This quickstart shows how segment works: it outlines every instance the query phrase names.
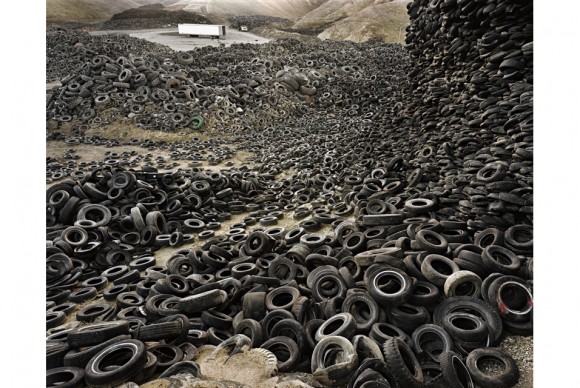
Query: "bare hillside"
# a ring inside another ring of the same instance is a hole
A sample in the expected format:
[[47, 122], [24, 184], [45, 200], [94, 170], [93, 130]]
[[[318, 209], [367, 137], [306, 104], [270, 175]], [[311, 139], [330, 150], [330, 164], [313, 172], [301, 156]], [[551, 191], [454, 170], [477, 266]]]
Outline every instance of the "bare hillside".
[[166, 10], [173, 11], [182, 10], [201, 14], [207, 17], [227, 18], [232, 16], [251, 15], [262, 15], [280, 17], [293, 20], [297, 20], [315, 9], [328, 0], [254, 0], [250, 1], [240, 0], [47, 0], [47, 22], [77, 22], [90, 23], [101, 22], [109, 19], [114, 15], [125, 10], [158, 3], [163, 5]]
[[318, 35], [319, 39], [347, 40], [362, 42], [374, 37], [378, 37], [388, 42], [401, 43], [405, 35], [405, 28], [409, 22], [406, 8], [407, 0], [329, 0], [297, 21], [294, 25], [295, 30], [322, 30]]
[[139, 7], [141, 4], [133, 0], [46, 0], [46, 19], [47, 23], [77, 22], [86, 23], [92, 23], [101, 22], [110, 19], [113, 15], [128, 9]]

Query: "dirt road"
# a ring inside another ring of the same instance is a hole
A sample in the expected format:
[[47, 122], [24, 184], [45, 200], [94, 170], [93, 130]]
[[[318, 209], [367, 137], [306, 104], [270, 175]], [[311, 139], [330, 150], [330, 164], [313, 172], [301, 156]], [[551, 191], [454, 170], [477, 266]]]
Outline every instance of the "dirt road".
[[90, 31], [89, 33], [94, 36], [100, 35], [124, 33], [130, 36], [143, 39], [168, 46], [174, 50], [179, 51], [187, 51], [192, 50], [197, 47], [208, 46], [218, 46], [222, 44], [226, 46], [237, 43], [242, 43], [261, 44], [269, 42], [271, 40], [256, 35], [249, 32], [242, 32], [232, 28], [226, 28], [226, 36], [221, 39], [212, 39], [208, 37], [201, 37], [197, 38], [186, 35], [178, 35], [177, 26], [165, 28], [138, 30], [116, 30]]

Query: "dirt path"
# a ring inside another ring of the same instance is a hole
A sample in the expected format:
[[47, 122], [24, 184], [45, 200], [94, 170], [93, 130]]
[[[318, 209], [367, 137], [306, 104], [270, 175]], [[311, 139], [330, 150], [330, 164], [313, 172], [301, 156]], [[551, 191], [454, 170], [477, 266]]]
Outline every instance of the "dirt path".
[[184, 35], [178, 35], [177, 26], [173, 27], [158, 29], [136, 30], [116, 30], [94, 31], [89, 32], [92, 36], [111, 34], [124, 33], [130, 36], [143, 39], [168, 46], [172, 49], [178, 51], [187, 51], [195, 49], [196, 47], [225, 45], [227, 47], [233, 44], [243, 43], [260, 44], [266, 43], [271, 40], [248, 32], [240, 32], [235, 29], [226, 27], [227, 29], [225, 38], [217, 40], [206, 38], [197, 38]]

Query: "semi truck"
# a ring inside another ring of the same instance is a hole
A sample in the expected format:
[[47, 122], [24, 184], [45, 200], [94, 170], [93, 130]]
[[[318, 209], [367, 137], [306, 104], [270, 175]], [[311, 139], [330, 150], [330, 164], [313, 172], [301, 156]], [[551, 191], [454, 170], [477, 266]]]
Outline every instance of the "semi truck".
[[178, 33], [182, 35], [187, 35], [197, 37], [209, 36], [213, 39], [223, 37], [225, 37], [226, 33], [226, 29], [225, 25], [194, 24], [178, 24]]

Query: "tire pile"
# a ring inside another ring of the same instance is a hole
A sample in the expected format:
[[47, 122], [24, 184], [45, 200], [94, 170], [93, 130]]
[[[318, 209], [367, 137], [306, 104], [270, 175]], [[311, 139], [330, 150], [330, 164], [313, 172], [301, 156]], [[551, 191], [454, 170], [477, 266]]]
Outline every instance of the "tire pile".
[[[311, 108], [327, 112], [333, 109], [345, 110], [348, 115], [371, 117], [380, 105], [390, 101], [393, 90], [398, 88], [404, 78], [405, 52], [398, 46], [381, 44], [375, 41], [359, 47], [347, 42], [324, 42], [308, 45], [292, 40], [283, 40], [261, 46], [242, 44], [229, 47], [206, 47], [187, 52], [166, 53], [162, 49], [160, 56], [151, 56], [102, 54], [103, 50], [81, 50], [80, 55], [93, 54], [72, 73], [61, 79], [61, 86], [47, 96], [47, 117], [60, 122], [69, 122], [92, 126], [109, 123], [114, 118], [121, 118], [142, 128], [169, 131], [200, 128], [206, 121], [211, 128], [232, 126], [234, 129], [270, 125], [277, 122], [287, 122], [292, 116], [305, 114]], [[114, 35], [107, 38], [106, 43], [119, 40], [118, 45], [128, 49], [137, 42], [119, 35]], [[65, 47], [78, 39], [72, 33]], [[139, 53], [151, 48], [151, 44], [147, 44]], [[368, 48], [371, 58], [362, 51]], [[92, 46], [99, 44], [99, 40], [94, 40]], [[386, 95], [371, 94], [376, 91]]]
[[[531, 6], [526, 2], [508, 1], [486, 2], [438, 0], [411, 2], [407, 45], [412, 67], [394, 47], [373, 42], [362, 45], [322, 42], [316, 48], [347, 47], [363, 77], [338, 78], [323, 83], [315, 95], [320, 98], [290, 120], [249, 125], [235, 122], [218, 130], [229, 134], [239, 148], [256, 153], [257, 167], [232, 168], [210, 173], [196, 167], [163, 174], [150, 167], [137, 171], [106, 165], [51, 186], [47, 193], [47, 386], [66, 381], [73, 386], [111, 386], [133, 380], [136, 384], [182, 372], [202, 379], [196, 360], [198, 351], [209, 344], [234, 354], [244, 347], [263, 348], [276, 355], [279, 372], [309, 372], [323, 386], [371, 387], [509, 387], [516, 384], [520, 374], [513, 359], [497, 347], [505, 334], [529, 335], [533, 334], [532, 120]], [[264, 46], [279, 47], [298, 63], [309, 55], [340, 63], [347, 58], [323, 51], [304, 54], [304, 46], [288, 41]], [[204, 61], [248, 51], [249, 64], [260, 49], [232, 46], [234, 51], [205, 51]], [[184, 245], [161, 267], [153, 255], [160, 247]], [[214, 232], [236, 214], [244, 219], [220, 235]], [[282, 217], [295, 219], [299, 226], [286, 230], [276, 225]], [[491, 372], [482, 365], [491, 361], [499, 369]], [[294, 171], [290, 178], [276, 179], [283, 171]], [[397, 77], [402, 70], [409, 74], [410, 83]], [[61, 325], [73, 313], [77, 322]], [[330, 234], [320, 232], [324, 226], [333, 230]]]
[[148, 59], [154, 53], [159, 56], [171, 55], [173, 51], [167, 47], [123, 34], [117, 34], [97, 36], [92, 36], [87, 32], [79, 30], [80, 26], [65, 28], [61, 26], [49, 26], [46, 32], [46, 76], [47, 82], [64, 79], [69, 76], [78, 74], [79, 67], [86, 62], [91, 60], [97, 55], [105, 55], [117, 58], [130, 52], [134, 55]]

